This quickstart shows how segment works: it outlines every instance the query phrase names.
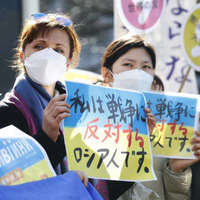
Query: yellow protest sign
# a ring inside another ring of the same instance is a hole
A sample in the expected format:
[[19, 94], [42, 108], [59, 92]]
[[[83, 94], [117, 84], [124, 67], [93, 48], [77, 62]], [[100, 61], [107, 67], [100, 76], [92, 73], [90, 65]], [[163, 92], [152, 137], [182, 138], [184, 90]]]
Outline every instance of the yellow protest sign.
[[68, 96], [67, 101], [71, 106], [71, 112], [70, 117], [65, 119], [65, 142], [70, 170], [78, 169], [86, 172], [89, 177], [116, 180], [142, 181], [147, 180], [154, 180], [155, 176], [152, 165], [152, 160], [150, 144], [144, 110], [145, 106], [145, 100], [142, 93], [136, 92], [123, 91], [115, 89], [66, 81], [66, 84], [68, 88]]
[[85, 83], [89, 84], [90, 83], [94, 83], [98, 81], [98, 80], [102, 80], [102, 78], [99, 74], [80, 69], [69, 68], [65, 74], [64, 76], [64, 80]]
[[157, 122], [153, 132], [150, 137], [151, 141], [152, 150], [153, 154], [161, 157], [182, 158], [193, 159], [193, 154], [191, 141], [194, 135], [195, 126], [197, 126], [198, 120], [198, 114], [197, 110], [198, 106], [198, 100], [197, 96], [188, 95], [173, 93], [175, 94], [165, 93], [158, 93], [144, 92], [148, 107], [151, 109], [152, 113], [156, 116]]
[[188, 62], [195, 70], [200, 71], [200, 4], [197, 4], [189, 13], [187, 17], [182, 29], [182, 46], [184, 54]]

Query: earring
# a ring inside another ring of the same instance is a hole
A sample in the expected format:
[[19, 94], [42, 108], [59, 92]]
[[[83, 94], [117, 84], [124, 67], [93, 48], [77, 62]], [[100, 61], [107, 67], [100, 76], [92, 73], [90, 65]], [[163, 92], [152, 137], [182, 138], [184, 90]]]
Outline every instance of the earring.
[[24, 62], [24, 58], [23, 54], [21, 50], [18, 51], [19, 55], [19, 58], [22, 63]]

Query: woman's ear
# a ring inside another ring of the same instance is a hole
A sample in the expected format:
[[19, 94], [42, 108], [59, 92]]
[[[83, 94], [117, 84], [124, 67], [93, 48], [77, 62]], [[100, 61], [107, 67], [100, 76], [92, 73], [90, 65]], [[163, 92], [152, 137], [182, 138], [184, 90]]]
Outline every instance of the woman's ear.
[[18, 53], [19, 53], [19, 57], [21, 62], [24, 63], [24, 58], [23, 54], [21, 50], [19, 50]]
[[113, 76], [108, 68], [104, 67], [102, 67], [101, 70], [101, 74], [103, 78], [103, 81], [108, 84], [109, 84], [113, 82]]

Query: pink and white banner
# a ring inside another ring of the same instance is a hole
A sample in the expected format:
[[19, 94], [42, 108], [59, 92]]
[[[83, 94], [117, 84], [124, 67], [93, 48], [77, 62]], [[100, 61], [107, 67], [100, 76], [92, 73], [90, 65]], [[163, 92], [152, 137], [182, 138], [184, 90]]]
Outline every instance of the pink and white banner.
[[[184, 56], [183, 49], [181, 45], [182, 37], [182, 29], [185, 20], [189, 12], [193, 9], [196, 4], [196, 0], [166, 0], [166, 2], [157, 0], [148, 1], [146, 0], [139, 0], [135, 1], [131, 0], [114, 0], [114, 36], [115, 38], [123, 35], [131, 30], [133, 32], [137, 34], [142, 33], [148, 35], [148, 39], [151, 44], [155, 47], [157, 58], [156, 74], [161, 78], [164, 83], [165, 87], [165, 91], [169, 91], [178, 92], [178, 91], [190, 65]], [[191, 69], [189, 74], [183, 87], [182, 92], [187, 93], [197, 94], [198, 92], [196, 77], [193, 69]], [[126, 9], [133, 12], [134, 9], [135, 13], [131, 16], [136, 16], [131, 23], [128, 24], [128, 17], [125, 21], [126, 14], [119, 13], [125, 9], [119, 7], [121, 3], [121, 6], [125, 4], [125, 2], [130, 2], [126, 4]], [[141, 22], [142, 17], [139, 16], [145, 11], [149, 12], [143, 16], [143, 22], [145, 21], [144, 25], [137, 26]], [[150, 17], [155, 12], [157, 17]], [[143, 5], [139, 13], [139, 5]], [[156, 9], [162, 4], [162, 9]], [[143, 30], [138, 28], [143, 26]], [[149, 24], [152, 24], [151, 28]], [[127, 8], [128, 4], [130, 6]], [[151, 19], [153, 21], [150, 23]]]

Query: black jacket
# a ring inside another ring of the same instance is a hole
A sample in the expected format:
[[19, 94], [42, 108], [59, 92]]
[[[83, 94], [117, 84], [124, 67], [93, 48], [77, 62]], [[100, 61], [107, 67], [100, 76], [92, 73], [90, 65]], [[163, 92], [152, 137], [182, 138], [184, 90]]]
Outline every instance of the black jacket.
[[[64, 157], [66, 155], [64, 141], [63, 137], [60, 134], [55, 144], [41, 129], [35, 134], [37, 135], [33, 136], [43, 147], [45, 150], [48, 156], [53, 167], [54, 169]], [[27, 124], [27, 123], [21, 112], [12, 104], [6, 103], [2, 101], [0, 103], [0, 129], [9, 125], [13, 125], [20, 129], [22, 131], [28, 134], [29, 134], [29, 130]]]

